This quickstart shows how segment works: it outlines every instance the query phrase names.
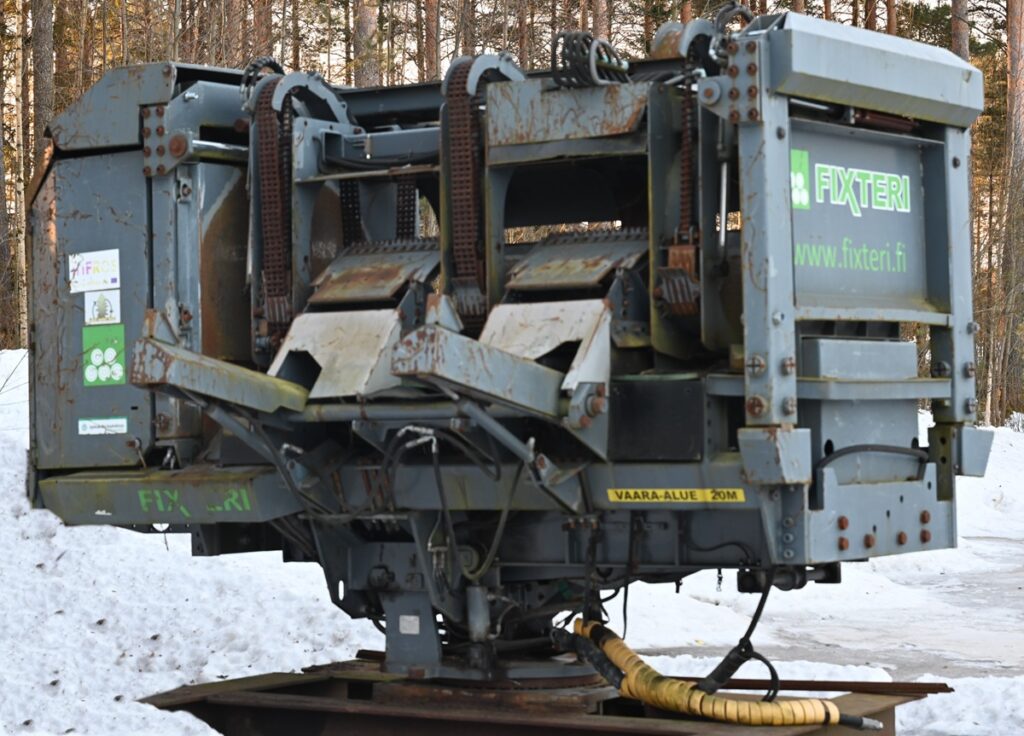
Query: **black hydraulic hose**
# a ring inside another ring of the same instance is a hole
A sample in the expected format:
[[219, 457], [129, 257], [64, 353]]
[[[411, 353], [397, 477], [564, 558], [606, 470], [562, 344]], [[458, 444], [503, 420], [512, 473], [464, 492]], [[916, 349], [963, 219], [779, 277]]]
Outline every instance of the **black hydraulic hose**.
[[710, 695], [715, 693], [727, 683], [743, 665], [752, 658], [762, 662], [768, 667], [772, 684], [763, 699], [766, 703], [773, 701], [779, 690], [779, 678], [776, 670], [767, 659], [754, 650], [751, 639], [762, 615], [775, 578], [775, 569], [771, 568], [768, 572], [763, 592], [746, 631], [737, 644], [710, 673], [696, 684], [697, 689]]
[[841, 448], [822, 458], [816, 465], [814, 471], [815, 478], [824, 467], [841, 458], [855, 454], [866, 453], [880, 453], [902, 455], [912, 457], [920, 461], [919, 472], [916, 480], [921, 480], [929, 458], [928, 452], [919, 448], [907, 448], [893, 445], [873, 444], [859, 444]]

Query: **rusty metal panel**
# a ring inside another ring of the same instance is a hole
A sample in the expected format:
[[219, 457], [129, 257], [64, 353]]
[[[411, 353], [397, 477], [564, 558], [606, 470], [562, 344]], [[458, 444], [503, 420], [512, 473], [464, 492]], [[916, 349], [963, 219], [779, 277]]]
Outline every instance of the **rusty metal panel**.
[[490, 83], [487, 88], [487, 143], [491, 146], [519, 144], [623, 135], [638, 130], [646, 108], [649, 84], [644, 83], [626, 84], [570, 89], [557, 88], [550, 80], [529, 79], [521, 82]]
[[196, 465], [180, 470], [141, 469], [116, 472], [87, 471], [45, 479], [39, 484], [45, 506], [69, 524], [121, 524], [259, 522], [298, 512], [302, 508], [297, 500], [286, 488], [276, 470], [269, 466], [249, 466], [219, 467], [211, 465]]
[[571, 392], [578, 383], [606, 383], [610, 374], [610, 335], [611, 311], [603, 299], [520, 304], [500, 304], [492, 310], [480, 336], [480, 342], [520, 357], [535, 360], [567, 343], [579, 343], [579, 347], [561, 388]]
[[272, 376], [289, 376], [295, 362], [304, 360], [303, 353], [317, 363], [316, 374], [308, 376], [313, 385], [308, 398], [317, 399], [368, 396], [399, 387], [402, 382], [390, 373], [391, 351], [400, 336], [401, 321], [397, 309], [346, 312], [310, 313], [300, 315], [293, 323], [268, 372]]
[[429, 251], [344, 255], [335, 259], [328, 268], [315, 282], [316, 292], [309, 300], [314, 304], [330, 304], [385, 301], [396, 297], [401, 288], [411, 282], [426, 282], [440, 266], [440, 254], [438, 250]]
[[146, 387], [165, 385], [183, 389], [263, 412], [270, 413], [282, 408], [300, 412], [306, 404], [307, 391], [300, 385], [209, 357], [150, 338], [144, 338], [136, 341], [131, 366], [131, 380], [134, 385]]
[[150, 394], [128, 384], [126, 345], [140, 335], [149, 293], [147, 194], [141, 172], [141, 152], [135, 151], [55, 161], [41, 186], [31, 209], [33, 298], [31, 306], [33, 365], [32, 401], [34, 413], [33, 444], [39, 469], [134, 466], [153, 441], [153, 402]]
[[514, 290], [576, 289], [595, 287], [617, 269], [633, 267], [647, 251], [648, 246], [645, 234], [637, 239], [614, 237], [601, 233], [594, 233], [595, 242], [562, 242], [557, 238], [539, 243], [512, 269], [507, 287]]

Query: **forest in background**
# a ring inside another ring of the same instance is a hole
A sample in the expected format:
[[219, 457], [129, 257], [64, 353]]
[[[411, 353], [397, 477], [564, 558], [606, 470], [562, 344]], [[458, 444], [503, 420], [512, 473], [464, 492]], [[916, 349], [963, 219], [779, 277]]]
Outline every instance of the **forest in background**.
[[[644, 57], [659, 25], [667, 20], [712, 17], [722, 0], [239, 0], [0, 0], [0, 87], [2, 91], [0, 182], [6, 205], [0, 208], [0, 348], [25, 345], [24, 265], [26, 192], [45, 141], [46, 124], [114, 66], [167, 60], [240, 68], [256, 56], [273, 55], [288, 69], [318, 71], [334, 84], [364, 86], [438, 80], [456, 56], [508, 49], [525, 69], [549, 67], [551, 38], [556, 31], [580, 29], [609, 39], [626, 57]], [[1024, 0], [952, 0], [951, 4], [896, 0], [753, 0], [753, 9], [761, 14], [790, 10], [946, 47], [977, 66], [985, 74], [986, 110], [973, 127], [973, 249], [979, 414], [987, 423], [1000, 424], [1014, 412], [1024, 411]], [[923, 330], [918, 341], [925, 354]]]

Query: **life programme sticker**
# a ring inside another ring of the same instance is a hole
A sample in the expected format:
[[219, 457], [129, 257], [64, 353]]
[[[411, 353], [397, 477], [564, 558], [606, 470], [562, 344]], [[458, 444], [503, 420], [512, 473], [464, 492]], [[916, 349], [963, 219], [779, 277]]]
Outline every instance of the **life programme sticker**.
[[96, 435], [111, 435], [126, 434], [128, 430], [128, 424], [127, 417], [109, 417], [107, 418], [84, 418], [78, 420], [78, 434], [83, 436]]
[[117, 249], [93, 251], [68, 255], [69, 263], [68, 276], [71, 293], [76, 293], [114, 289], [120, 289], [119, 252]]

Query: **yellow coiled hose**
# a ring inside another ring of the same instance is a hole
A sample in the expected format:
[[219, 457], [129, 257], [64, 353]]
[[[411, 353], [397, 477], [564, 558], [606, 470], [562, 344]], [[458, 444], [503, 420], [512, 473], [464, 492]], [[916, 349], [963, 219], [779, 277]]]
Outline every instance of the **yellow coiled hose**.
[[665, 677], [648, 665], [617, 636], [601, 624], [575, 619], [574, 633], [592, 640], [624, 675], [619, 691], [623, 695], [664, 710], [699, 716], [717, 721], [755, 726], [795, 726], [840, 723], [840, 712], [832, 701], [810, 698], [773, 702], [738, 700], [708, 694], [696, 688], [696, 683]]

